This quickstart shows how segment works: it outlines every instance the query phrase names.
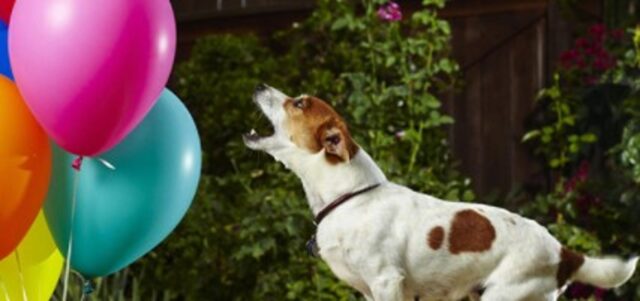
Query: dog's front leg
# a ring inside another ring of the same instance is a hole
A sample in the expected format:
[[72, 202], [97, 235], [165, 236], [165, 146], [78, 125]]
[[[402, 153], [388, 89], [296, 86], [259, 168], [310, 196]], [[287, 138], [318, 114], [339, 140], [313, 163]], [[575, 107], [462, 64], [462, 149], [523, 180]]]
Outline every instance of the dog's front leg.
[[404, 276], [393, 274], [395, 275], [383, 275], [375, 279], [371, 284], [371, 288], [373, 295], [373, 301], [404, 301], [403, 286]]

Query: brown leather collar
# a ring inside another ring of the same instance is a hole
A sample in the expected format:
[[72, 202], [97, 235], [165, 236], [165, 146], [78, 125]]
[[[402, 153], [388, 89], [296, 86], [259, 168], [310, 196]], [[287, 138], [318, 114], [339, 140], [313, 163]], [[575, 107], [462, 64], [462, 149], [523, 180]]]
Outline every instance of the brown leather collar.
[[341, 196], [332, 202], [320, 211], [318, 215], [315, 218], [315, 222], [318, 226], [322, 220], [334, 210], [341, 205], [358, 195], [365, 193], [378, 187], [381, 184], [373, 184], [375, 185], [368, 186], [362, 189], [358, 190], [354, 192], [348, 193]]

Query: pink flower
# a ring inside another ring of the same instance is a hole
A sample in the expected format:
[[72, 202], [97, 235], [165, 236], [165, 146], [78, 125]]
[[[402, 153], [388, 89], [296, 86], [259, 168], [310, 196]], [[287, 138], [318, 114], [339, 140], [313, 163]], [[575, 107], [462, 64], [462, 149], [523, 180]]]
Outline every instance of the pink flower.
[[403, 130], [396, 132], [395, 135], [396, 139], [401, 140], [406, 136], [406, 132]]
[[383, 5], [378, 9], [377, 14], [379, 18], [380, 19], [384, 21], [394, 22], [402, 20], [403, 15], [400, 7], [396, 2], [390, 1], [389, 2]]

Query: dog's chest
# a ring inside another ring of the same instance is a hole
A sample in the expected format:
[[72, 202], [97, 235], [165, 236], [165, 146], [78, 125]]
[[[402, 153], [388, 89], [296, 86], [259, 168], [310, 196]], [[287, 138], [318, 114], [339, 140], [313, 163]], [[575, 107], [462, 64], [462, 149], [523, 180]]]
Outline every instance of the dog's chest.
[[317, 241], [320, 256], [329, 266], [334, 274], [341, 279], [361, 292], [365, 292], [369, 290], [366, 282], [365, 275], [362, 275], [362, 266], [367, 263], [363, 250], [355, 248], [355, 244], [348, 242], [344, 242], [349, 240], [347, 233], [335, 233], [334, 237], [328, 237], [323, 235], [319, 235]]

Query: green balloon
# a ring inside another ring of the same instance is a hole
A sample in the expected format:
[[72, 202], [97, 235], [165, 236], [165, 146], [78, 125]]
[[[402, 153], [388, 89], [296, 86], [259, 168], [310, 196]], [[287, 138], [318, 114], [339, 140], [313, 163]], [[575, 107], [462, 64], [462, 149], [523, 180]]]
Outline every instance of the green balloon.
[[[201, 147], [195, 123], [184, 105], [173, 93], [165, 89], [159, 100], [138, 127], [116, 147], [97, 158], [85, 158], [78, 175], [72, 166], [76, 157], [54, 145], [53, 173], [47, 200], [44, 207], [47, 220], [59, 249], [66, 256], [71, 230], [73, 231], [71, 265], [77, 271], [89, 278], [104, 276], [115, 272], [127, 266], [148, 252], [168, 236], [184, 216], [191, 204], [197, 189], [201, 168]], [[75, 205], [75, 214], [72, 228], [72, 207], [74, 195], [74, 183], [77, 179], [77, 191]]]

